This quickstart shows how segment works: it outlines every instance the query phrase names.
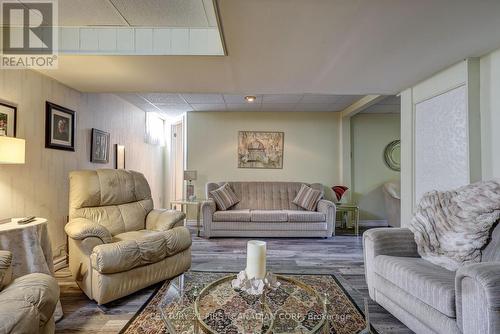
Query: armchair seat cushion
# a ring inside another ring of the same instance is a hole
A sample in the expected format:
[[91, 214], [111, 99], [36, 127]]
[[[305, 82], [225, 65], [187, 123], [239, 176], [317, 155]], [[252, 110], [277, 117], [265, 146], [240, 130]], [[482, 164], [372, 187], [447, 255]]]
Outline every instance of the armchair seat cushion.
[[115, 242], [127, 240], [137, 240], [142, 239], [146, 237], [158, 234], [158, 231], [150, 230], [140, 230], [136, 231], [131, 231], [118, 234], [113, 237], [113, 241], [111, 242]]
[[91, 263], [93, 268], [102, 274], [108, 274], [126, 271], [138, 267], [158, 262], [167, 257], [169, 257], [188, 249], [191, 245], [191, 236], [189, 230], [185, 227], [177, 227], [167, 231], [143, 231], [128, 232], [117, 235], [115, 238], [121, 238], [121, 241], [95, 246], [91, 255]]
[[288, 212], [287, 210], [288, 217], [288, 221], [291, 222], [322, 222], [326, 221], [326, 216], [325, 214], [321, 212], [311, 211], [307, 211], [289, 210]]
[[213, 215], [213, 221], [216, 222], [250, 222], [251, 218], [250, 211], [249, 209], [244, 209], [242, 210], [234, 210], [220, 211], [216, 211]]
[[287, 222], [288, 220], [288, 215], [286, 211], [284, 210], [251, 210], [251, 221], [254, 222]]
[[51, 318], [54, 312], [57, 303], [59, 299], [59, 287], [56, 280], [52, 277], [48, 275], [39, 273], [33, 273], [17, 278], [13, 282], [0, 292], [0, 333], [20, 333], [37, 332], [38, 328], [45, 325]]
[[433, 264], [420, 258], [400, 257], [383, 255], [375, 256], [374, 265], [375, 273], [398, 287], [402, 290], [449, 317], [456, 317], [455, 298], [455, 272], [446, 270], [439, 266]]

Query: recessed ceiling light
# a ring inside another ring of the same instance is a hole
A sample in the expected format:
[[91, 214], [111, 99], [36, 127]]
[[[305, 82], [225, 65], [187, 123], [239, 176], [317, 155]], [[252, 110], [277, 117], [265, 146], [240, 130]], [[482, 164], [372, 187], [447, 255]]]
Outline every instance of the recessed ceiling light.
[[255, 96], [245, 96], [245, 100], [250, 103], [255, 102], [256, 98]]

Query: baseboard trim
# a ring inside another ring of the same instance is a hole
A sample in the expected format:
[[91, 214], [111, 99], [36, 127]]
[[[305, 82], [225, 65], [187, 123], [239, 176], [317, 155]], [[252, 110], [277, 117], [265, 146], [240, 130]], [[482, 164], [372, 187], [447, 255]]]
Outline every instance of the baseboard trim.
[[53, 259], [54, 271], [57, 271], [67, 267], [68, 265], [67, 257], [65, 255], [57, 258], [55, 258]]

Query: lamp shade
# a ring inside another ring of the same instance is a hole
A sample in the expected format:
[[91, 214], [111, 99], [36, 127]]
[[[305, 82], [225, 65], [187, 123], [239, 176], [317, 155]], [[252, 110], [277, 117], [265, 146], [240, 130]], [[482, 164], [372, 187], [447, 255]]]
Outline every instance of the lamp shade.
[[197, 171], [195, 170], [188, 170], [184, 171], [184, 180], [187, 180], [192, 181], [197, 179]]
[[23, 139], [11, 138], [13, 137], [0, 136], [0, 164], [25, 164], [25, 140]]

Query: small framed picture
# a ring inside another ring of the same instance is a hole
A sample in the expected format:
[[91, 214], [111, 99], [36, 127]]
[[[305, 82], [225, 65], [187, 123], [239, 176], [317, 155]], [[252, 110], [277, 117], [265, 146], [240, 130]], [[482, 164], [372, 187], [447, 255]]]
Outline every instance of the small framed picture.
[[0, 103], [0, 136], [16, 137], [17, 107], [1, 102]]
[[46, 140], [45, 146], [46, 148], [71, 151], [75, 151], [75, 144], [76, 112], [69, 109], [52, 103], [47, 101], [46, 104]]
[[102, 163], [104, 164], [109, 163], [110, 139], [110, 133], [105, 132], [94, 128], [92, 129], [91, 150], [91, 162], [96, 163]]
[[116, 144], [115, 146], [116, 156], [116, 160], [115, 158], [116, 164], [116, 169], [125, 169], [125, 146], [123, 145]]

